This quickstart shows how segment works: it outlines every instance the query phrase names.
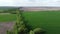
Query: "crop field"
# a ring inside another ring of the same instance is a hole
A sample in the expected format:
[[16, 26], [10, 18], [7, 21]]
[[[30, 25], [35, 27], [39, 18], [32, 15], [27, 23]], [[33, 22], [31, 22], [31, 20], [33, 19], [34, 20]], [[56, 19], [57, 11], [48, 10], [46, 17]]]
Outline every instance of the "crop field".
[[0, 12], [0, 22], [6, 22], [15, 21], [16, 19], [16, 15], [14, 14], [1, 14]]
[[48, 11], [44, 12], [25, 12], [24, 15], [26, 20], [28, 20], [28, 24], [32, 25], [34, 27], [40, 27], [46, 30], [46, 34], [60, 34], [60, 12], [58, 11], [59, 12], [54, 11], [56, 12], [52, 11], [50, 12]]
[[[44, 12], [40, 11], [38, 12], [23, 12], [23, 16], [25, 17], [25, 20], [27, 20], [29, 25], [32, 25], [34, 27], [32, 28], [39, 27], [40, 27], [46, 30], [46, 34], [60, 34], [60, 12], [58, 11], [42, 11]], [[16, 19], [16, 15], [15, 14], [12, 14], [8, 15], [0, 15], [0, 22], [13, 21], [17, 20]]]

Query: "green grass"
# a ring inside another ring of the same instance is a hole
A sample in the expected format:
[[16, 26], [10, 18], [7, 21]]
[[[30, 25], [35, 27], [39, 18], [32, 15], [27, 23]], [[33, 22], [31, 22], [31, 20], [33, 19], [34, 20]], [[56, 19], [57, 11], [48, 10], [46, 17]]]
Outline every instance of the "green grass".
[[36, 27], [40, 27], [46, 30], [48, 32], [45, 34], [60, 34], [60, 12], [51, 12], [45, 11], [47, 12], [25, 12], [24, 15], [26, 20], [28, 20], [28, 23], [33, 26]]
[[0, 14], [0, 22], [6, 22], [15, 21], [16, 19], [16, 15], [14, 14]]

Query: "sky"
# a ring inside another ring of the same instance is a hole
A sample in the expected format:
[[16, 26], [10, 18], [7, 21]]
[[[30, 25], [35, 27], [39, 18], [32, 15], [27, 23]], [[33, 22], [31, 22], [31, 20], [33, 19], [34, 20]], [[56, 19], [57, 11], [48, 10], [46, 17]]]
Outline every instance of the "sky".
[[0, 0], [0, 6], [55, 6], [60, 7], [60, 0]]

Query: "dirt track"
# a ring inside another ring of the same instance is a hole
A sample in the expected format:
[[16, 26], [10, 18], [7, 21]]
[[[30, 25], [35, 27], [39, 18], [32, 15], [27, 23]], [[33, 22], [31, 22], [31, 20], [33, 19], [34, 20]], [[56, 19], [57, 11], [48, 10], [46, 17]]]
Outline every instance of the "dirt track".
[[0, 22], [0, 34], [6, 34], [6, 30], [8, 29], [12, 29], [14, 24], [12, 23], [14, 22], [5, 22], [7, 23], [3, 22]]

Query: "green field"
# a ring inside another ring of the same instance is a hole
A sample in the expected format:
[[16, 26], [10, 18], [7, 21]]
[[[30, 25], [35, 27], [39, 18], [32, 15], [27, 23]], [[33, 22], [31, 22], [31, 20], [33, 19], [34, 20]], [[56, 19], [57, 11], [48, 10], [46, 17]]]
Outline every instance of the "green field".
[[16, 15], [14, 14], [0, 14], [0, 22], [10, 22], [11, 20], [11, 22], [16, 20]]
[[28, 19], [28, 23], [33, 26], [36, 27], [40, 27], [46, 30], [48, 32], [45, 34], [60, 34], [60, 12], [52, 12], [46, 11], [48, 12], [25, 12], [24, 15], [26, 19], [27, 21]]
[[[34, 27], [40, 27], [46, 30], [47, 31], [46, 34], [60, 34], [60, 12], [58, 11], [59, 12], [54, 12], [50, 11], [52, 12], [47, 11], [45, 12], [24, 12], [23, 15], [24, 16], [27, 21], [28, 19], [28, 24], [32, 25]], [[3, 21], [12, 21], [16, 20], [16, 15], [15, 14], [11, 14], [9, 15], [0, 15], [0, 19], [1, 23]]]

